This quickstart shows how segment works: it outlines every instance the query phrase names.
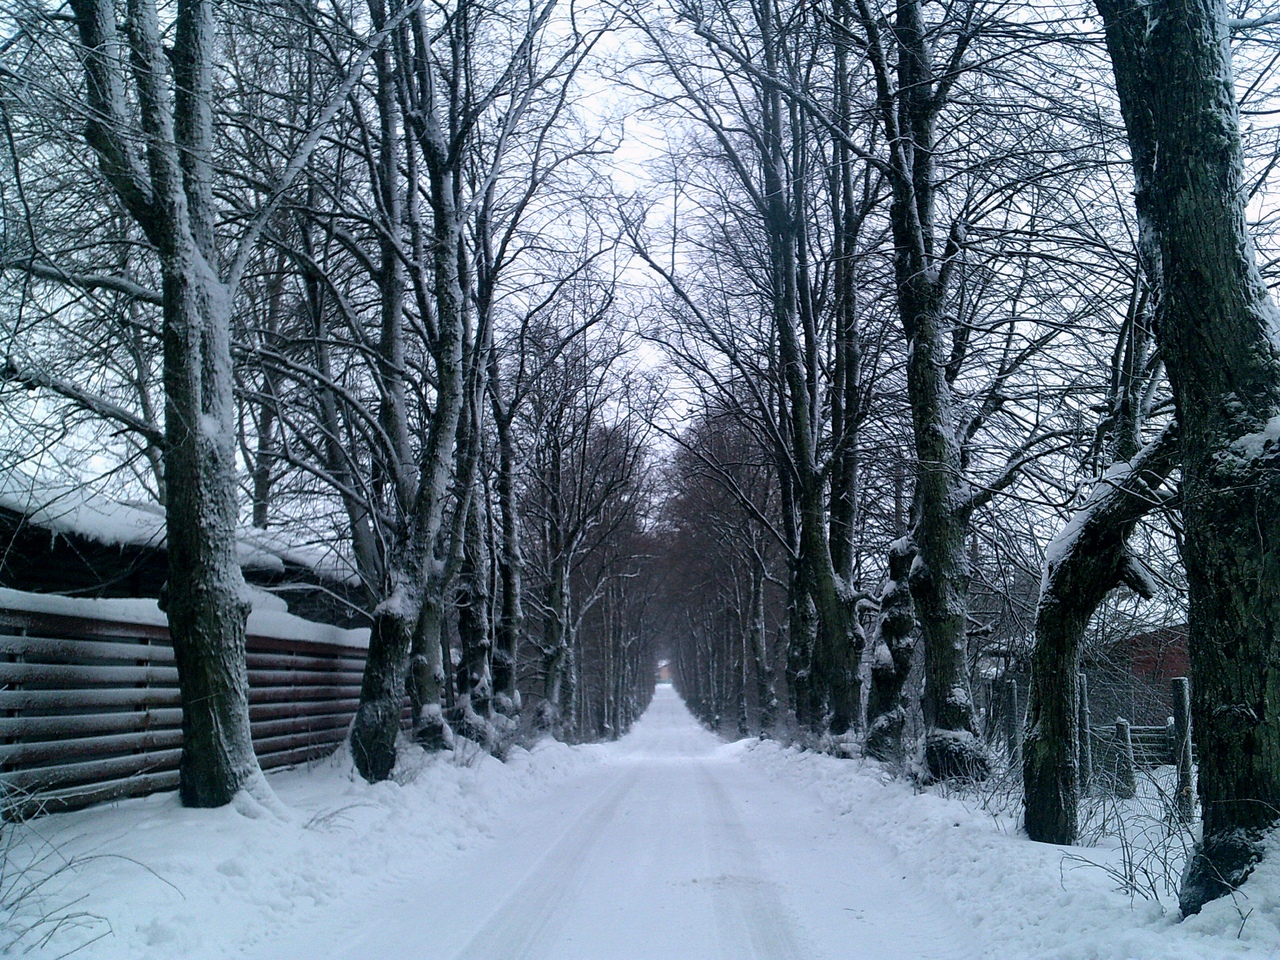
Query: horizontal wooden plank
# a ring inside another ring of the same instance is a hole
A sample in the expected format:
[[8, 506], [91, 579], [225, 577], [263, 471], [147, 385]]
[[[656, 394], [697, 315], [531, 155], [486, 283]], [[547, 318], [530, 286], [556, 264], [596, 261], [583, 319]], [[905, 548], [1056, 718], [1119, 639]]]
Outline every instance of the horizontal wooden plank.
[[255, 722], [250, 725], [255, 744], [261, 739], [293, 732], [340, 730], [344, 732], [354, 716], [353, 711], [331, 715], [292, 717]]
[[303, 747], [327, 746], [332, 747], [342, 742], [345, 736], [344, 728], [330, 730], [296, 733], [255, 740], [255, 752], [261, 756], [267, 756], [277, 753]]
[[0, 740], [14, 738], [33, 741], [94, 734], [104, 735], [144, 730], [181, 727], [182, 709], [175, 707], [150, 710], [74, 715], [59, 715], [36, 717], [0, 717]]
[[248, 651], [269, 653], [276, 652], [296, 652], [350, 658], [363, 659], [367, 654], [367, 646], [354, 646], [310, 640], [302, 640], [271, 637], [250, 633], [247, 638]]
[[75, 638], [146, 638], [156, 640], [164, 640], [170, 636], [166, 626], [147, 624], [140, 624], [69, 615], [31, 612], [0, 609], [0, 631], [8, 633], [23, 629], [27, 633]]
[[[66, 638], [134, 639], [141, 638], [160, 641], [167, 640], [169, 635], [168, 627], [157, 624], [141, 624], [61, 614], [0, 609], [0, 634], [15, 634], [19, 632]], [[275, 637], [251, 631], [247, 636], [249, 649], [271, 652], [308, 651], [316, 654], [363, 658], [367, 651], [367, 645], [353, 645], [320, 640]], [[318, 631], [322, 633], [331, 628], [318, 624]]]
[[[179, 747], [182, 741], [181, 727], [107, 735], [50, 740], [28, 740], [0, 746], [0, 763], [12, 767], [56, 762], [79, 761], [89, 762], [121, 753], [165, 749]], [[338, 742], [343, 738], [352, 718], [352, 712], [334, 715], [294, 717], [259, 722], [251, 725], [255, 748], [270, 751], [281, 749], [275, 738], [296, 735], [313, 735], [311, 740], [288, 743], [290, 747], [306, 742]]]
[[362, 675], [360, 671], [342, 670], [325, 671], [305, 670], [256, 670], [250, 669], [248, 673], [250, 685], [263, 687], [284, 686], [318, 686], [349, 685], [360, 686]]
[[[284, 701], [273, 703], [250, 703], [250, 720], [255, 721], [294, 716], [314, 716], [338, 713], [354, 713], [359, 704], [358, 697], [340, 699]], [[310, 691], [297, 691], [300, 695]]]
[[[0, 763], [8, 768], [0, 776], [10, 796], [36, 792], [19, 800], [21, 815], [67, 809], [177, 787], [182, 718], [174, 654], [166, 626], [124, 623], [87, 617], [0, 610], [0, 689], [0, 701], [0, 721]], [[367, 647], [269, 636], [255, 633], [246, 638], [246, 664], [250, 677], [250, 712], [255, 749], [267, 769], [328, 757], [343, 741], [357, 707]]]
[[320, 760], [331, 756], [338, 747], [321, 745], [319, 746], [297, 748], [259, 757], [260, 766], [265, 770], [294, 765], [310, 761]]
[[140, 754], [39, 767], [5, 772], [0, 775], [0, 780], [9, 788], [28, 792], [56, 790], [64, 787], [132, 776], [137, 774], [176, 769], [181, 753], [180, 748]]
[[175, 661], [173, 649], [168, 640], [149, 644], [122, 642], [111, 640], [79, 640], [52, 638], [40, 636], [16, 636], [0, 635], [0, 659], [6, 656], [23, 658], [31, 662], [87, 664], [98, 661], [144, 661], [156, 664], [171, 664]]
[[79, 761], [91, 762], [119, 754], [163, 750], [182, 746], [182, 732], [180, 727], [119, 734], [45, 741], [25, 742], [0, 746], [0, 765], [19, 767], [31, 764], [46, 764], [58, 762]]
[[246, 658], [249, 669], [324, 670], [339, 670], [362, 673], [365, 661], [363, 657], [341, 657], [316, 655], [308, 652], [292, 653], [270, 653], [249, 650]]
[[360, 686], [356, 684], [342, 686], [317, 686], [295, 687], [288, 686], [266, 687], [250, 687], [249, 696], [250, 704], [290, 702], [301, 696], [306, 696], [309, 700], [348, 699], [359, 696]]
[[176, 789], [180, 783], [177, 769], [148, 773], [32, 795], [10, 796], [4, 812], [4, 819], [23, 820], [47, 813], [63, 812], [122, 798], [141, 796], [160, 791]]
[[167, 707], [180, 705], [179, 691], [173, 687], [95, 688], [73, 690], [0, 690], [0, 710], [64, 710], [74, 712], [88, 712], [101, 707]]
[[[38, 690], [0, 691], [0, 711], [66, 711], [70, 714], [90, 715], [94, 711], [108, 707], [137, 708], [135, 712], [181, 706], [177, 689], [154, 687], [128, 689]], [[358, 707], [359, 686], [346, 687], [260, 688], [250, 690], [250, 719], [268, 719], [273, 717], [354, 710]], [[401, 716], [407, 716], [410, 708], [406, 705]], [[297, 700], [298, 696], [306, 696], [307, 700]]]
[[[174, 687], [178, 682], [177, 667], [153, 666], [88, 665], [0, 662], [0, 684], [40, 684], [71, 688], [86, 686], [148, 684]], [[360, 686], [361, 672], [357, 670], [318, 671], [314, 670], [249, 670], [248, 674], [251, 687], [344, 686]]]
[[69, 688], [86, 686], [148, 684], [163, 686], [176, 686], [178, 679], [177, 667], [163, 666], [74, 665], [67, 664], [15, 663], [0, 662], [0, 684], [46, 684]]

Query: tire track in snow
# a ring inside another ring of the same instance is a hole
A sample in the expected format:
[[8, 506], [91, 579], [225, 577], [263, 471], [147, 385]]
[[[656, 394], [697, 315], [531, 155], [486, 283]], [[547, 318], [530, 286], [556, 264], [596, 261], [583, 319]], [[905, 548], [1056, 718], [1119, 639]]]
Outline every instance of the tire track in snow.
[[708, 802], [707, 818], [710, 829], [710, 851], [719, 874], [714, 878], [716, 910], [723, 939], [739, 941], [735, 943], [724, 942], [721, 949], [727, 960], [804, 960], [806, 955], [801, 949], [774, 884], [767, 879], [756, 851], [727, 795], [708, 767], [700, 764], [705, 796]]
[[455, 960], [523, 960], [538, 956], [538, 949], [557, 932], [575, 886], [573, 880], [604, 829], [640, 776], [640, 769], [636, 768], [623, 776], [594, 801], [580, 819], [571, 825], [484, 923], [474, 938], [456, 955]]

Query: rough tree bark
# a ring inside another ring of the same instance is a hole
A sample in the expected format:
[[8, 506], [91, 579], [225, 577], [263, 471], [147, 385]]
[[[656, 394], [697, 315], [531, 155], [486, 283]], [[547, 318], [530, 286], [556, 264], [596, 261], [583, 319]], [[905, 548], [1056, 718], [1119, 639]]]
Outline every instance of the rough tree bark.
[[890, 211], [898, 311], [908, 342], [907, 389], [912, 415], [916, 465], [915, 503], [918, 516], [914, 532], [916, 556], [908, 578], [924, 640], [925, 688], [922, 705], [925, 717], [924, 760], [932, 777], [985, 777], [990, 762], [979, 736], [966, 663], [970, 566], [965, 537], [975, 501], [964, 474], [952, 383], [958, 363], [948, 343], [956, 322], [947, 307], [952, 275], [964, 234], [958, 223], [944, 245], [935, 235], [935, 125], [959, 70], [967, 42], [961, 34], [945, 71], [935, 71], [921, 4], [916, 0], [897, 2], [892, 37], [898, 56], [896, 67], [891, 66], [882, 20], [866, 0], [856, 0], [857, 15], [867, 39], [868, 59], [875, 77], [878, 112], [890, 153], [886, 169], [893, 190]]
[[[89, 113], [85, 133], [106, 178], [156, 250], [162, 272], [164, 372], [166, 399], [165, 452], [168, 577], [164, 600], [175, 650], [183, 708], [183, 745], [180, 763], [180, 797], [188, 806], [220, 806], [260, 773], [250, 736], [244, 644], [248, 605], [236, 552], [238, 509], [235, 467], [235, 414], [230, 339], [232, 289], [220, 278], [215, 244], [212, 172], [212, 70], [216, 55], [212, 2], [185, 0], [176, 7], [172, 51], [165, 50], [155, 5], [141, 0], [129, 3], [127, 43], [117, 34], [115, 4], [107, 0], [76, 0], [72, 6], [80, 37]], [[124, 65], [131, 60], [139, 119], [132, 118]], [[145, 143], [145, 167], [136, 144]], [[164, 82], [172, 68], [173, 90]]]
[[774, 672], [772, 663], [768, 656], [765, 611], [764, 576], [758, 550], [753, 558], [751, 581], [751, 603], [749, 627], [750, 654], [753, 662], [760, 731], [765, 734], [772, 729], [776, 720], [778, 704], [774, 688]]
[[904, 694], [915, 651], [915, 609], [907, 579], [917, 551], [909, 537], [902, 537], [891, 544], [888, 561], [888, 579], [882, 591], [871, 672], [871, 684], [867, 707], [868, 726], [865, 748], [868, 755], [887, 762], [901, 762], [904, 758], [903, 737], [908, 707]]
[[[752, 78], [734, 91], [741, 112], [732, 125], [673, 57], [666, 60], [702, 122], [712, 131], [744, 191], [764, 237], [768, 256], [762, 264], [777, 356], [776, 389], [771, 387], [779, 429], [769, 437], [779, 466], [787, 542], [793, 554], [789, 586], [789, 621], [786, 677], [796, 721], [802, 726], [843, 736], [858, 720], [861, 695], [856, 671], [866, 642], [858, 622], [857, 603], [864, 598], [851, 583], [859, 474], [858, 425], [863, 415], [857, 306], [852, 265], [858, 232], [870, 205], [853, 177], [854, 153], [837, 148], [830, 223], [816, 229], [812, 222], [811, 168], [808, 113], [789, 101], [786, 91], [802, 80], [795, 64], [810, 55], [796, 50], [798, 35], [790, 13], [772, 0], [758, 0], [740, 9], [724, 3], [717, 8], [732, 42], [718, 35], [710, 19], [696, 24], [694, 32], [708, 42], [725, 69], [729, 60], [746, 68], [729, 83], [734, 87], [744, 75]], [[837, 290], [818, 293], [810, 230], [831, 229], [835, 248], [830, 258]], [[820, 320], [830, 295], [835, 299], [834, 355], [829, 365], [818, 361], [827, 344]], [[833, 111], [847, 126], [848, 104], [855, 81], [841, 72]], [[737, 123], [750, 130], [751, 156], [739, 152]], [[757, 38], [749, 55], [739, 48], [744, 35]], [[671, 281], [671, 276], [642, 252], [652, 267]]]
[[1277, 443], [1280, 405], [1280, 320], [1259, 274], [1246, 224], [1238, 108], [1234, 94], [1227, 6], [1222, 0], [1099, 0], [1133, 160], [1139, 221], [1157, 252], [1157, 338], [1173, 389], [1181, 433], [1184, 535], [1182, 553], [1188, 576], [1190, 653], [1203, 834], [1184, 875], [1179, 904], [1186, 915], [1243, 883], [1263, 853], [1263, 835], [1280, 816], [1280, 672], [1273, 669], [1280, 652], [1280, 447]]
[[[388, 36], [381, 30], [347, 66], [348, 72], [315, 118], [222, 264], [216, 230], [225, 222], [244, 222], [242, 207], [231, 217], [217, 207], [214, 177], [214, 72], [220, 55], [211, 0], [180, 0], [162, 22], [153, 0], [128, 0], [123, 40], [116, 26], [117, 5], [109, 0], [77, 0], [72, 5], [86, 81], [86, 137], [110, 186], [156, 250], [161, 269], [166, 420], [164, 446], [169, 575], [164, 598], [174, 642], [185, 716], [180, 795], [188, 805], [219, 806], [254, 780], [269, 798], [251, 747], [243, 641], [248, 609], [236, 553], [238, 510], [235, 456], [236, 431], [230, 337], [231, 308], [249, 260], [271, 216], [359, 80], [365, 64]], [[421, 2], [414, 0], [399, 13], [400, 20]]]
[[1080, 797], [1078, 683], [1081, 644], [1092, 614], [1112, 590], [1125, 584], [1145, 598], [1152, 595], [1148, 574], [1126, 545], [1139, 520], [1166, 499], [1158, 491], [1176, 464], [1176, 430], [1169, 428], [1128, 462], [1115, 464], [1097, 483], [1088, 499], [1051, 543], [1036, 618], [1027, 722], [1022, 754], [1026, 830], [1032, 840], [1061, 844], [1075, 843], [1078, 836], [1078, 806]]
[[477, 742], [489, 744], [493, 736], [487, 722], [491, 711], [492, 689], [489, 573], [490, 561], [487, 545], [483, 533], [487, 514], [484, 489], [477, 483], [473, 490], [466, 524], [462, 563], [459, 573], [456, 601], [458, 613], [458, 632], [462, 647], [462, 658], [459, 668], [458, 696], [462, 714], [461, 721], [466, 735]]
[[[394, 767], [410, 657], [415, 635], [425, 636], [442, 622], [444, 589], [435, 550], [443, 519], [446, 496], [455, 463], [455, 442], [464, 399], [463, 353], [469, 305], [463, 291], [462, 223], [465, 213], [458, 208], [458, 179], [462, 156], [436, 86], [434, 59], [424, 46], [410, 54], [410, 45], [423, 43], [430, 29], [421, 10], [411, 22], [412, 29], [393, 46], [398, 55], [377, 58], [379, 112], [383, 130], [382, 181], [389, 185], [399, 184], [399, 162], [395, 144], [400, 126], [417, 144], [426, 174], [425, 194], [431, 207], [430, 263], [418, 266], [427, 272], [434, 317], [435, 405], [416, 465], [401, 456], [397, 496], [400, 513], [387, 564], [385, 599], [376, 607], [357, 713], [350, 734], [352, 757], [361, 775], [372, 782], [387, 779]], [[388, 407], [403, 408], [401, 376], [403, 369], [403, 310], [397, 295], [394, 310], [384, 303], [380, 374], [384, 379], [383, 422], [398, 452], [407, 453], [409, 443], [399, 444], [405, 418]], [[389, 247], [386, 282], [399, 286], [401, 275], [398, 256]], [[370, 0], [370, 13], [378, 27], [387, 19], [381, 0]], [[389, 202], [399, 189], [389, 186], [383, 203]], [[416, 204], [418, 185], [414, 183], [409, 199]], [[402, 117], [400, 103], [413, 105]]]
[[[805, 595], [792, 601], [803, 623], [804, 641], [790, 651], [797, 656], [807, 647], [808, 661], [799, 665], [810, 702], [797, 711], [798, 721], [817, 726], [829, 712], [829, 730], [836, 735], [846, 734], [856, 717], [848, 663], [862, 654], [854, 628], [856, 599], [834, 565], [828, 521], [827, 477], [818, 453], [821, 412], [816, 401], [816, 372], [811, 358], [816, 345], [808, 285], [802, 282], [804, 217], [802, 196], [789, 163], [794, 153], [791, 138], [798, 135], [779, 86], [771, 83], [762, 90], [760, 137], [764, 200], [761, 212], [768, 238], [770, 292], [783, 382], [791, 448], [787, 468], [791, 469], [798, 536], [797, 576], [792, 579]], [[774, 41], [775, 12], [771, 0], [763, 0], [759, 19], [765, 75], [771, 77], [782, 76], [778, 45]]]
[[493, 653], [493, 688], [498, 710], [512, 715], [520, 710], [521, 700], [516, 684], [516, 673], [518, 649], [524, 626], [523, 597], [523, 578], [524, 562], [521, 548], [519, 514], [516, 499], [516, 476], [517, 458], [512, 422], [513, 404], [503, 399], [496, 352], [490, 350], [488, 386], [498, 443], [498, 464], [497, 487], [500, 522], [500, 547], [497, 565], [501, 588], [501, 602]]
[[545, 729], [556, 729], [564, 719], [566, 677], [570, 669], [570, 627], [571, 587], [569, 575], [569, 545], [566, 533], [566, 511], [563, 473], [565, 456], [558, 431], [553, 430], [548, 439], [545, 453], [543, 487], [545, 498], [543, 518], [547, 575], [543, 599], [543, 634], [541, 645], [543, 664], [543, 702], [539, 708], [539, 722]]

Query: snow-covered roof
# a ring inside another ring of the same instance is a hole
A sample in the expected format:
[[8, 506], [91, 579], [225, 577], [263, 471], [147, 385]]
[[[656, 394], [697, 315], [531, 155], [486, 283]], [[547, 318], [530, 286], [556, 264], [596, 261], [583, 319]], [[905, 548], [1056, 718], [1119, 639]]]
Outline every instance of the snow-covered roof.
[[24, 516], [29, 523], [60, 534], [75, 534], [106, 545], [161, 546], [164, 540], [164, 511], [158, 504], [133, 501], [114, 501], [94, 495], [86, 487], [66, 484], [41, 482], [18, 471], [0, 473], [0, 506]]
[[[23, 516], [29, 524], [63, 535], [72, 534], [109, 546], [126, 546], [163, 549], [165, 545], [165, 517], [163, 508], [153, 501], [114, 499], [96, 492], [88, 485], [35, 479], [19, 471], [0, 472], [0, 506]], [[284, 531], [241, 528], [238, 534], [237, 554], [242, 569], [269, 572], [284, 572], [286, 563], [302, 567], [331, 582], [352, 585], [360, 581], [351, 566], [331, 545], [298, 542]]]

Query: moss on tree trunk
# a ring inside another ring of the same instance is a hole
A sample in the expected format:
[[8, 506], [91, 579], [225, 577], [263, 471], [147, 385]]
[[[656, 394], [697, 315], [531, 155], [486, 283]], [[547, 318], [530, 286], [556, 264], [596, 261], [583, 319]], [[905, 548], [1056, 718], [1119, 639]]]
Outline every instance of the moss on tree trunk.
[[1156, 256], [1158, 341], [1174, 392], [1182, 441], [1184, 557], [1187, 572], [1194, 731], [1200, 764], [1199, 793], [1204, 813], [1203, 838], [1188, 866], [1179, 898], [1185, 915], [1243, 882], [1262, 853], [1262, 834], [1280, 818], [1280, 670], [1280, 515], [1280, 451], [1273, 433], [1280, 404], [1280, 321], [1260, 276], [1245, 221], [1243, 165], [1228, 32], [1228, 10], [1224, 0], [1099, 0], [1133, 158], [1138, 215]]

